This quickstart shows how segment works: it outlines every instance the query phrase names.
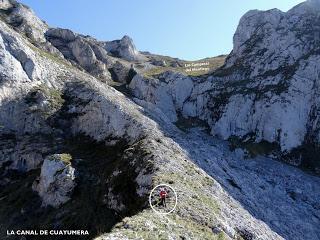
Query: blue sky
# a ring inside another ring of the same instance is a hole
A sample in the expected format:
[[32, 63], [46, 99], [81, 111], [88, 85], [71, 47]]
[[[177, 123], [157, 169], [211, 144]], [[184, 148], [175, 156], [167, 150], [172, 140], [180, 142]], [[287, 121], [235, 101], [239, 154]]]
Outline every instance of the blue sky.
[[194, 60], [229, 53], [232, 48], [232, 38], [241, 17], [247, 11], [253, 9], [267, 10], [273, 8], [277, 8], [286, 11], [297, 4], [304, 1], [300, 0], [189, 0], [86, 0], [56, 0], [52, 1], [36, 0], [20, 0], [24, 3], [32, 7], [39, 17], [46, 21], [49, 25], [57, 27], [68, 28], [80, 33], [90, 35], [102, 40], [112, 40], [121, 38], [125, 34], [132, 37], [138, 50], [176, 57], [188, 60]]

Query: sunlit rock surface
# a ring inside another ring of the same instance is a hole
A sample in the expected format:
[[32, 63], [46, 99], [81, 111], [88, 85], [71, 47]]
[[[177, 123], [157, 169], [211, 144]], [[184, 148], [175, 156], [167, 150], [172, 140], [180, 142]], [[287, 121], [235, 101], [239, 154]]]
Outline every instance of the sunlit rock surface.
[[57, 154], [48, 157], [45, 159], [41, 168], [41, 174], [38, 180], [36, 180], [33, 186], [33, 189], [38, 192], [39, 195], [42, 199], [42, 206], [49, 206], [58, 207], [71, 199], [72, 192], [76, 184], [75, 181], [75, 169], [71, 165], [70, 161], [72, 160], [70, 155], [65, 154]]

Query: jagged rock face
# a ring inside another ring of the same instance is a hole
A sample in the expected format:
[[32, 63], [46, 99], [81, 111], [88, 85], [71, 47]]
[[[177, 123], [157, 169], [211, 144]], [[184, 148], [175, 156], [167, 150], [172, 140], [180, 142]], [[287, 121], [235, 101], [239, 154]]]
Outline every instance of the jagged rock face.
[[45, 159], [41, 168], [41, 174], [39, 180], [35, 181], [33, 186], [33, 190], [38, 192], [39, 195], [42, 199], [42, 206], [49, 206], [58, 207], [63, 204], [70, 200], [71, 195], [73, 190], [76, 185], [75, 180], [75, 170], [68, 161], [70, 161], [71, 156], [69, 156], [66, 154], [56, 154], [51, 156], [50, 156]]
[[[98, 141], [105, 141], [107, 145], [112, 145], [124, 139], [130, 144], [134, 143], [144, 136], [149, 135], [149, 132], [156, 127], [156, 123], [150, 120], [146, 117], [139, 113], [143, 109], [136, 106], [136, 105], [124, 98], [124, 96], [112, 88], [102, 88], [101, 85], [89, 86], [80, 85], [71, 88], [69, 94], [76, 98], [77, 106], [71, 112], [79, 117], [73, 119], [71, 130], [74, 134], [83, 133], [93, 138]], [[156, 137], [158, 133], [152, 133]]]
[[[176, 112], [181, 112], [184, 117], [197, 117], [207, 122], [211, 127], [211, 133], [227, 140], [232, 136], [237, 136], [244, 139], [249, 135], [256, 142], [266, 141], [279, 143], [282, 152], [290, 152], [305, 144], [318, 144], [320, 139], [319, 110], [320, 98], [319, 94], [320, 58], [320, 14], [319, 1], [308, 1], [297, 6], [286, 13], [276, 10], [264, 11], [250, 11], [241, 19], [238, 29], [234, 36], [234, 49], [227, 59], [225, 66], [218, 70], [211, 76], [201, 80], [188, 77], [176, 77], [172, 72], [166, 75], [157, 76], [155, 80], [139, 77], [134, 78], [130, 86], [137, 97], [154, 103], [167, 114], [172, 121], [176, 121]], [[188, 96], [184, 96], [177, 100], [177, 92], [182, 88], [188, 92]], [[297, 165], [301, 164], [301, 157], [298, 153]], [[179, 80], [183, 78], [183, 83]]]
[[[226, 65], [221, 71], [216, 73], [217, 78], [212, 79], [218, 84], [212, 83], [219, 90], [214, 92], [214, 98], [209, 104], [212, 108], [217, 107], [221, 110], [218, 117], [212, 116], [212, 133], [217, 134], [226, 139], [232, 135], [243, 136], [252, 133], [256, 136], [256, 141], [266, 140], [270, 142], [279, 142], [282, 151], [289, 151], [303, 144], [306, 139], [311, 136], [313, 142], [319, 142], [319, 125], [318, 121], [319, 91], [320, 36], [319, 32], [320, 26], [320, 9], [314, 1], [310, 1], [297, 6], [286, 13], [276, 10], [272, 10], [264, 12], [250, 11], [242, 18], [234, 38], [234, 49], [227, 60]], [[214, 99], [222, 100], [220, 106], [214, 102]]]
[[132, 39], [128, 36], [124, 36], [121, 40], [117, 40], [108, 42], [105, 43], [105, 49], [114, 55], [114, 56], [122, 58], [129, 61], [142, 60], [143, 57], [142, 56], [137, 50], [134, 44]]
[[34, 45], [44, 50], [54, 54], [62, 58], [62, 54], [54, 47], [48, 42], [47, 42], [44, 34], [48, 29], [48, 25], [36, 16], [33, 11], [29, 7], [14, 0], [2, 0], [0, 3], [0, 17], [13, 28], [21, 33], [26, 37], [30, 39]]
[[8, 23], [18, 29], [22, 32], [26, 34], [26, 36], [38, 42], [45, 42], [44, 34], [48, 27], [43, 21], [38, 18], [30, 8], [24, 5], [13, 0], [2, 0], [0, 3], [0, 8], [2, 11], [1, 15], [5, 18]]
[[91, 41], [80, 35], [76, 34], [69, 30], [65, 29], [56, 28], [54, 29], [49, 29], [46, 33], [46, 39], [62, 53], [64, 57], [74, 63], [79, 65], [88, 72], [97, 77], [106, 81], [110, 80], [111, 78], [110, 72], [108, 71], [107, 66], [112, 62], [106, 51], [100, 47], [98, 41], [92, 39]]
[[62, 45], [64, 43], [59, 42], [60, 41], [58, 40], [63, 41], [68, 43], [76, 40], [77, 34], [68, 29], [55, 28], [51, 28], [46, 32], [46, 36], [54, 42], [56, 41], [55, 45], [58, 45], [59, 47], [59, 43]]
[[69, 44], [71, 51], [74, 57], [76, 58], [77, 62], [79, 62], [80, 66], [82, 66], [86, 69], [88, 69], [94, 64], [97, 62], [94, 52], [90, 47], [88, 43], [87, 43], [83, 40], [79, 38], [77, 38], [77, 39]]
[[182, 74], [173, 72], [167, 72], [160, 75], [157, 79], [153, 78], [147, 78], [139, 74], [134, 77], [130, 83], [129, 87], [137, 98], [143, 99], [155, 105], [164, 112], [171, 121], [174, 122], [178, 120], [178, 113], [181, 113], [183, 111], [183, 107], [185, 103], [191, 94], [195, 86], [195, 80]]

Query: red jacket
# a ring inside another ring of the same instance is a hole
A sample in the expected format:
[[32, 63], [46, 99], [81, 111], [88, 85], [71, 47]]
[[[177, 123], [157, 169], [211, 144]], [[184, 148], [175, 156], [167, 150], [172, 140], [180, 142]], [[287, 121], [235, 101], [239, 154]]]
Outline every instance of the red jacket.
[[161, 190], [160, 193], [160, 198], [162, 198], [162, 199], [166, 197], [167, 193], [165, 190]]

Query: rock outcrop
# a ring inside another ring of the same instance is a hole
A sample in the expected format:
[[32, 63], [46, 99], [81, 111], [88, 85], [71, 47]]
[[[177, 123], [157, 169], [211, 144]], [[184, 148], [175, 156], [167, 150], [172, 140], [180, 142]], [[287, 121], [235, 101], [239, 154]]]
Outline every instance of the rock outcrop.
[[58, 207], [71, 199], [72, 191], [76, 185], [75, 180], [75, 169], [71, 165], [71, 156], [67, 154], [56, 154], [50, 156], [45, 159], [41, 168], [41, 174], [39, 179], [35, 182], [33, 186], [33, 190], [37, 192], [42, 199], [42, 206], [49, 206]]
[[[208, 103], [209, 108], [218, 110], [213, 110], [214, 114], [207, 117], [212, 123], [212, 132], [226, 139], [233, 135], [243, 138], [249, 135], [253, 135], [256, 142], [265, 141], [279, 143], [282, 152], [291, 152], [302, 146], [311, 146], [315, 149], [319, 142], [319, 105], [320, 47], [320, 37], [319, 33], [320, 25], [319, 5], [314, 1], [308, 1], [295, 7], [286, 13], [282, 13], [278, 10], [272, 10], [264, 12], [250, 11], [242, 18], [234, 38], [234, 48], [226, 63], [225, 67], [216, 73], [213, 79], [214, 85], [213, 97]], [[315, 161], [314, 156], [307, 156], [303, 153], [298, 153], [292, 161], [299, 165], [304, 161]], [[312, 162], [313, 167], [316, 167], [316, 163]]]
[[99, 45], [98, 41], [94, 40], [88, 39], [80, 35], [76, 34], [69, 30], [65, 29], [60, 29], [49, 29], [46, 33], [46, 37], [49, 42], [58, 49], [62, 53], [64, 57], [76, 65], [77, 64], [88, 72], [97, 77], [105, 81], [109, 81], [111, 78], [110, 72], [108, 70], [108, 66], [112, 61], [105, 50], [101, 47]]
[[121, 40], [117, 40], [104, 43], [105, 49], [115, 56], [116, 57], [122, 58], [129, 61], [139, 61], [143, 60], [143, 56], [138, 52], [134, 44], [132, 39], [128, 36], [124, 36]]
[[180, 73], [172, 72], [166, 72], [161, 74], [155, 78], [149, 78], [139, 74], [134, 77], [130, 83], [129, 87], [132, 91], [135, 97], [139, 98], [156, 105], [160, 109], [161, 109], [172, 122], [177, 122], [179, 113], [182, 113], [185, 104], [189, 98], [195, 86], [196, 82], [196, 78], [192, 78], [184, 75]]
[[[234, 49], [228, 59], [225, 67], [218, 74], [225, 75], [225, 72], [234, 68], [235, 70], [222, 79], [230, 79], [226, 84], [236, 84], [240, 85], [236, 90], [248, 90], [244, 93], [233, 93], [224, 110], [225, 114], [216, 123], [213, 130], [225, 138], [234, 135], [243, 136], [254, 131], [258, 141], [262, 139], [272, 142], [278, 140], [283, 150], [290, 150], [301, 145], [306, 138], [308, 132], [315, 135], [315, 142], [319, 141], [317, 130], [317, 120], [311, 116], [317, 109], [319, 98], [318, 93], [319, 81], [319, 66], [320, 21], [319, 8], [311, 1], [299, 5], [286, 13], [275, 10], [264, 12], [251, 11], [242, 18], [234, 38]], [[227, 116], [232, 112], [237, 111], [238, 106], [251, 106], [246, 110], [240, 111], [238, 117], [232, 120]], [[236, 122], [246, 124], [238, 127]], [[245, 102], [239, 103], [240, 96]], [[225, 126], [231, 126], [228, 131]], [[308, 126], [313, 126], [313, 129], [308, 129]], [[225, 91], [219, 95], [229, 92]], [[238, 66], [237, 71], [234, 66]]]

